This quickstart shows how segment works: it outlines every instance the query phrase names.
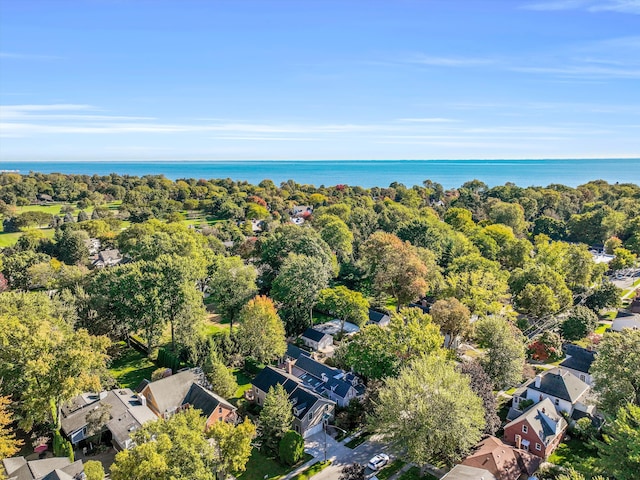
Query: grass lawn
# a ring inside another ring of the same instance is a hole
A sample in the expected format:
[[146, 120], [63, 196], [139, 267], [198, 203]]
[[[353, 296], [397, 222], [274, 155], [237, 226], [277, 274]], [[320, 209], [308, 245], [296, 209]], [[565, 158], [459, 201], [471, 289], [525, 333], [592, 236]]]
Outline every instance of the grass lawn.
[[371, 433], [365, 432], [358, 436], [359, 437], [354, 438], [345, 444], [345, 446], [351, 449], [354, 449], [366, 441], [371, 435]]
[[245, 392], [251, 388], [251, 384], [252, 378], [248, 376], [246, 372], [238, 368], [233, 368], [232, 372], [236, 379], [237, 385], [238, 383], [238, 388], [235, 393], [234, 398], [237, 399], [243, 398]]
[[331, 461], [322, 461], [314, 464], [309, 467], [293, 477], [292, 476], [292, 480], [307, 480], [313, 476], [317, 474], [323, 470], [331, 464]]
[[406, 464], [402, 460], [396, 459], [390, 464], [385, 467], [376, 474], [377, 478], [380, 480], [386, 480], [392, 476], [400, 470]]
[[607, 329], [611, 327], [610, 326], [609, 324], [602, 323], [596, 328], [595, 333], [598, 334], [604, 334]]
[[143, 379], [151, 379], [151, 374], [158, 367], [143, 354], [132, 348], [128, 348], [124, 342], [121, 342], [122, 351], [120, 356], [113, 359], [112, 363], [109, 369], [111, 374], [122, 387], [135, 389]]
[[268, 457], [256, 449], [253, 449], [245, 471], [236, 478], [244, 480], [262, 480], [266, 479], [273, 480], [285, 475], [299, 466], [312, 458], [312, 456], [305, 453], [303, 459], [296, 465], [292, 467], [285, 466], [281, 464], [273, 458]]
[[322, 324], [330, 321], [336, 318], [319, 312], [315, 311], [313, 313], [313, 321], [314, 325]]
[[591, 475], [597, 472], [594, 463], [597, 456], [597, 452], [586, 447], [584, 442], [573, 438], [572, 439], [560, 444], [557, 449], [553, 452], [548, 461], [557, 465], [568, 467], [571, 466], [581, 473]]
[[420, 467], [414, 466], [402, 474], [399, 478], [399, 480], [438, 480], [438, 478], [426, 472], [425, 476], [420, 476]]
[[516, 387], [514, 387], [510, 388], [511, 389], [505, 391], [504, 393], [508, 395], [513, 395], [515, 393], [516, 389]]
[[[8, 233], [0, 232], [0, 248], [5, 247], [13, 246], [24, 232], [14, 232]], [[56, 230], [50, 228], [40, 229], [40, 231], [44, 234], [45, 238], [53, 238]]]

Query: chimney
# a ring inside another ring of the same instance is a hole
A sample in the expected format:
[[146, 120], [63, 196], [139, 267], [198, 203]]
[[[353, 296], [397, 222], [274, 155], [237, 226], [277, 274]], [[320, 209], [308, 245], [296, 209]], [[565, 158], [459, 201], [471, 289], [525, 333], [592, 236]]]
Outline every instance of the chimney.
[[101, 400], [106, 398], [108, 394], [108, 392], [107, 391], [103, 391], [99, 393], [99, 399]]
[[517, 434], [515, 436], [515, 445], [516, 449], [520, 449], [521, 447], [521, 436]]
[[146, 397], [142, 394], [138, 394], [138, 397], [142, 406], [146, 406], [147, 404]]
[[287, 359], [286, 364], [288, 374], [292, 375], [292, 363], [291, 359]]
[[537, 374], [535, 378], [535, 386], [536, 388], [540, 388], [541, 384], [542, 375], [541, 374]]

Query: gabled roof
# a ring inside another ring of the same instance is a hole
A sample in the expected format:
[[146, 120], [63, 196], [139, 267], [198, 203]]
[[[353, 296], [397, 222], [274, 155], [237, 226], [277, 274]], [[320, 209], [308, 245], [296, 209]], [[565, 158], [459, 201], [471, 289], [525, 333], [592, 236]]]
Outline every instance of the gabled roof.
[[232, 411], [237, 409], [223, 398], [199, 385], [194, 382], [183, 401], [183, 404], [189, 404], [194, 408], [200, 410], [205, 417], [209, 417], [220, 405]]
[[505, 430], [514, 425], [519, 424], [526, 420], [530, 425], [532, 430], [538, 437], [544, 445], [548, 445], [555, 437], [563, 432], [567, 428], [567, 423], [561, 415], [557, 413], [556, 409], [553, 403], [550, 399], [546, 398], [531, 407], [520, 416], [507, 424], [504, 428]]
[[290, 358], [294, 360], [297, 360], [301, 355], [310, 356], [310, 353], [292, 344], [288, 343], [287, 342], [287, 347], [285, 355]]
[[567, 357], [560, 365], [560, 367], [569, 368], [580, 372], [587, 373], [589, 372], [591, 365], [595, 359], [596, 355], [595, 351], [588, 350], [576, 345], [568, 344], [563, 347], [567, 356]]
[[160, 413], [164, 413], [182, 405], [183, 401], [192, 385], [198, 380], [198, 375], [191, 371], [187, 370], [149, 383], [145, 388], [150, 390]]
[[389, 317], [387, 314], [371, 309], [369, 309], [369, 322], [372, 323], [378, 324], [379, 323], [386, 318], [389, 319]]
[[463, 465], [479, 468], [487, 470], [499, 480], [517, 480], [524, 474], [531, 476], [538, 468], [541, 462], [540, 458], [528, 452], [516, 449], [503, 443], [500, 439], [490, 436], [485, 439], [477, 445], [475, 450], [467, 457], [462, 462]]
[[555, 397], [574, 403], [580, 399], [585, 394], [589, 388], [587, 384], [574, 375], [567, 371], [559, 368], [546, 371], [541, 374], [540, 385], [538, 388], [535, 384], [536, 380], [532, 380], [527, 386], [527, 388]]
[[300, 337], [305, 338], [315, 342], [319, 342], [327, 338], [331, 338], [331, 336], [325, 333], [315, 329], [311, 328], [307, 328]]
[[67, 457], [55, 457], [37, 460], [28, 461], [23, 457], [16, 457], [3, 460], [3, 464], [9, 480], [71, 480], [77, 475], [83, 471], [83, 464], [81, 460], [71, 463]]
[[492, 473], [484, 469], [460, 464], [456, 466], [440, 479], [443, 480], [498, 480]]
[[[295, 366], [311, 375], [314, 379], [308, 378], [304, 375], [300, 377], [304, 382], [308, 384], [317, 391], [326, 389], [331, 390], [339, 397], [345, 398], [350, 390], [353, 386], [351, 383], [344, 380], [346, 375], [344, 371], [334, 368], [328, 366], [309, 357], [303, 356], [296, 361]], [[325, 376], [326, 380], [322, 377]]]
[[283, 371], [267, 366], [260, 372], [252, 382], [254, 386], [264, 392], [268, 392], [270, 388], [281, 384], [289, 396], [289, 400], [294, 404], [294, 415], [301, 420], [317, 404], [332, 404], [335, 403], [310, 390], [305, 387], [298, 378]]

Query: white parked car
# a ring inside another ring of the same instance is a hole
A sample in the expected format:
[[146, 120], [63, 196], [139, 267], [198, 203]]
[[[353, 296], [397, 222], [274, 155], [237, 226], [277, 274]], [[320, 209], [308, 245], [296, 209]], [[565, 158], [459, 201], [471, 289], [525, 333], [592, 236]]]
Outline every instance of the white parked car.
[[389, 456], [383, 453], [380, 453], [371, 458], [367, 466], [370, 470], [374, 471], [378, 470], [384, 466], [389, 462]]

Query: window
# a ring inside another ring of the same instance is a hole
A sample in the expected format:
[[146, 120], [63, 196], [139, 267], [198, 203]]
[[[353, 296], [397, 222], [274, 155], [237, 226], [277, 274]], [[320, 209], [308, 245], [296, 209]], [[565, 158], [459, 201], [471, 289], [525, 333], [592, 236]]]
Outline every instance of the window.
[[538, 451], [541, 451], [541, 445], [540, 443], [536, 443], [535, 445], [535, 449]]
[[559, 405], [560, 401], [559, 403], [559, 399], [556, 398], [555, 400], [555, 404], [556, 406]]
[[222, 406], [219, 406], [218, 413], [221, 414], [222, 414], [223, 410]]
[[522, 425], [522, 432], [524, 433], [528, 433], [528, 426], [526, 425]]
[[308, 415], [308, 420], [312, 420], [313, 416], [312, 412], [311, 414], [310, 412]]
[[585, 375], [581, 374], [580, 376], [580, 380], [583, 381], [587, 380], [586, 379]]

